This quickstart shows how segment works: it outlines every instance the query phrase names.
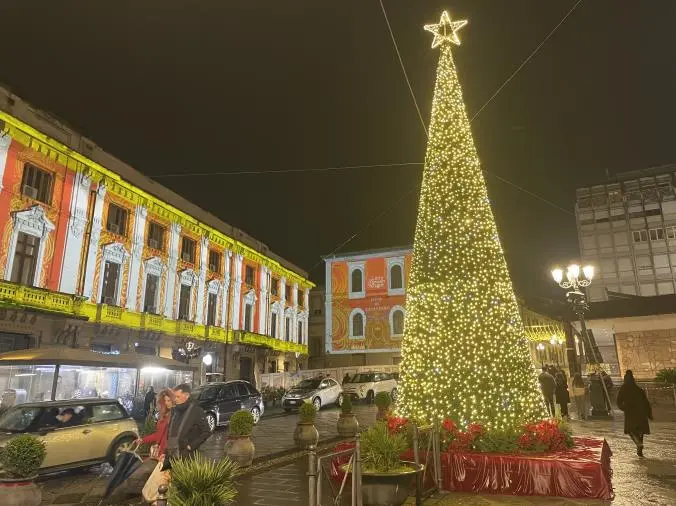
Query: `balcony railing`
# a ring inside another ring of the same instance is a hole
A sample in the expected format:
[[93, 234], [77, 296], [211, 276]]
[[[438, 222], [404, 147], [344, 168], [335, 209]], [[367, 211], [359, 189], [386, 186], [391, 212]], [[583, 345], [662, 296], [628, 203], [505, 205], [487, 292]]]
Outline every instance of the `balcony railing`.
[[270, 348], [276, 351], [287, 352], [293, 352], [301, 354], [308, 354], [308, 347], [309, 346], [281, 340], [268, 336], [245, 331], [235, 331], [235, 342], [246, 344], [248, 344]]
[[32, 307], [44, 310], [68, 314], [75, 314], [81, 303], [79, 299], [71, 295], [54, 292], [48, 290], [20, 285], [8, 282], [0, 281], [0, 300], [24, 306]]

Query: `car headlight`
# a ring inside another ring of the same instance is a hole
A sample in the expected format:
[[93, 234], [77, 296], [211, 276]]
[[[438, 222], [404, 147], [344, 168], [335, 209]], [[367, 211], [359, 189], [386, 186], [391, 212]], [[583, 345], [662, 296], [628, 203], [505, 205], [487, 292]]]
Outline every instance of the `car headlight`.
[[359, 389], [360, 395], [363, 395], [365, 391], [365, 387], [363, 384]]

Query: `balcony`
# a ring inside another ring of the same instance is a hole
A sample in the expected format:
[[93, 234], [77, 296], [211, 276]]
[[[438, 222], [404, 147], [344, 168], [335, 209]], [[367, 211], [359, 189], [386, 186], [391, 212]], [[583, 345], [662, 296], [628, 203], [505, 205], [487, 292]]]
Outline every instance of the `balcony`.
[[39, 309], [45, 311], [55, 312], [72, 315], [75, 315], [81, 304], [80, 298], [74, 296], [33, 287], [26, 286], [4, 281], [0, 281], [0, 301], [12, 304]]
[[282, 341], [272, 337], [245, 331], [235, 331], [235, 342], [270, 348], [276, 351], [285, 352], [293, 352], [306, 355], [308, 354], [308, 346], [286, 341]]

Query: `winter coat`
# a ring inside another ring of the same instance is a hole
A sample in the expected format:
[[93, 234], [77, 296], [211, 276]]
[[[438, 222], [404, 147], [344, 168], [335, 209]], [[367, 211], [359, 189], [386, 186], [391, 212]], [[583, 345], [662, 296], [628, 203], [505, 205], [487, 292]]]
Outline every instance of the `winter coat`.
[[[172, 414], [168, 429], [168, 436], [167, 440], [168, 452], [171, 457], [178, 456], [185, 457], [190, 455], [202, 445], [212, 433], [207, 422], [205, 413], [199, 405], [190, 400], [182, 404], [177, 404], [172, 410]], [[172, 440], [177, 440], [177, 448], [172, 447]], [[184, 423], [183, 417], [188, 416]]]
[[538, 377], [538, 378], [543, 394], [548, 397], [554, 394], [556, 384], [553, 376], [548, 373], [543, 371]]
[[158, 444], [158, 455], [164, 455], [167, 442], [168, 430], [170, 415], [166, 415], [157, 422], [155, 431], [141, 439], [144, 444]]
[[650, 434], [649, 419], [652, 419], [652, 410], [644, 390], [634, 383], [630, 384], [624, 383], [618, 392], [617, 401], [618, 408], [625, 412], [624, 431], [625, 434]]
[[556, 377], [556, 389], [555, 387], [556, 402], [561, 405], [570, 403], [570, 396], [568, 390], [567, 382], [565, 376], [559, 372]]

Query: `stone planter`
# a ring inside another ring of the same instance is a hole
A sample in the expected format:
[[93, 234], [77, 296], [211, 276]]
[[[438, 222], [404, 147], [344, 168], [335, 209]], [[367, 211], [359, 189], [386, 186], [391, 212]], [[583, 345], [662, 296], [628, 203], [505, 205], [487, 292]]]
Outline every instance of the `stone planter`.
[[314, 426], [312, 422], [298, 422], [293, 437], [296, 444], [300, 449], [306, 449], [311, 446], [316, 446], [319, 439], [319, 435], [317, 430]]
[[388, 409], [384, 409], [378, 408], [378, 411], [376, 415], [376, 420], [380, 421], [381, 420], [385, 420], [389, 412], [389, 410]]
[[255, 454], [255, 448], [250, 435], [245, 435], [243, 436], [228, 436], [229, 440], [227, 446], [226, 453], [227, 457], [238, 464], [242, 467], [247, 467], [251, 465]]
[[345, 437], [354, 437], [359, 429], [359, 424], [355, 415], [352, 413], [345, 414], [341, 413], [338, 420], [337, 425], [337, 431], [340, 436]]
[[39, 506], [42, 501], [42, 497], [41, 490], [33, 481], [37, 476], [29, 478], [19, 479], [0, 478], [0, 504], [4, 506]]
[[422, 471], [423, 467], [412, 462], [401, 461], [402, 466], [407, 466], [407, 470], [394, 473], [377, 473], [362, 471], [362, 498], [363, 506], [400, 506], [406, 501], [413, 485], [416, 473]]

